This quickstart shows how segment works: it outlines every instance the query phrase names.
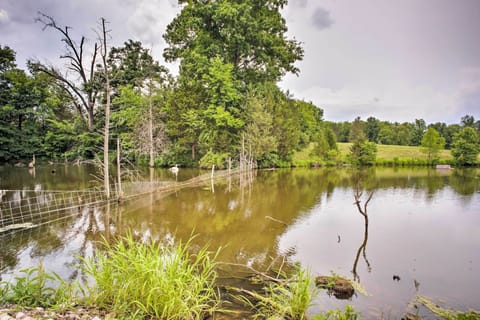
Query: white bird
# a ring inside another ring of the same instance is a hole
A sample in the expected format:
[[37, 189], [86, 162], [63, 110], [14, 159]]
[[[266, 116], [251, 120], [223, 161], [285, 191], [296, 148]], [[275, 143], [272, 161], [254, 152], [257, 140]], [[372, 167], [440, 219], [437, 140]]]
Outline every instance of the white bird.
[[31, 161], [28, 165], [28, 167], [31, 169], [35, 167], [35, 154], [33, 154], [33, 158], [32, 163]]
[[179, 170], [177, 163], [175, 166], [170, 168], [169, 170], [173, 173], [176, 174], [178, 174]]

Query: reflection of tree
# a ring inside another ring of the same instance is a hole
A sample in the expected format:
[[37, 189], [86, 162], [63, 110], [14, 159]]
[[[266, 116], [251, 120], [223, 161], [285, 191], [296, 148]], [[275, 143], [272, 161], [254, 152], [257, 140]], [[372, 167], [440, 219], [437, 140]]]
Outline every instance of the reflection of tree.
[[352, 272], [354, 276], [355, 282], [360, 280], [359, 276], [357, 272], [357, 267], [361, 252], [366, 263], [368, 271], [371, 272], [371, 266], [366, 255], [366, 247], [368, 239], [368, 227], [369, 223], [368, 214], [367, 208], [369, 203], [373, 196], [374, 192], [372, 191], [368, 194], [367, 198], [363, 205], [361, 199], [363, 193], [357, 185], [354, 191], [355, 204], [359, 212], [364, 218], [364, 238], [362, 243], [358, 249], [356, 255], [353, 266]]
[[451, 186], [454, 191], [462, 195], [467, 196], [472, 196], [476, 191], [480, 189], [480, 179], [477, 178], [477, 169], [473, 168], [464, 168], [460, 169], [455, 169], [452, 175], [450, 175], [449, 180]]

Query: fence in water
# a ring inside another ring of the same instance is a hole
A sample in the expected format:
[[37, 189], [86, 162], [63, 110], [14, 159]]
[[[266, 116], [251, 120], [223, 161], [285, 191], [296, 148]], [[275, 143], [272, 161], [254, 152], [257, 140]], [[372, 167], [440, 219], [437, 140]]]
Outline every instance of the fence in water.
[[184, 181], [141, 181], [125, 183], [121, 195], [116, 185], [112, 189], [110, 198], [107, 198], [103, 189], [99, 188], [95, 188], [83, 190], [67, 191], [37, 190], [0, 190], [0, 233], [12, 230], [29, 228], [33, 227], [69, 216], [77, 213], [81, 207], [101, 204], [110, 201], [117, 201], [120, 199], [127, 201], [133, 198], [152, 193], [153, 192], [168, 193], [174, 190], [179, 190], [183, 188], [192, 187], [207, 183], [211, 183], [212, 191], [214, 191], [213, 180], [223, 178], [242, 172], [238, 170], [227, 170], [214, 173], [209, 173]]

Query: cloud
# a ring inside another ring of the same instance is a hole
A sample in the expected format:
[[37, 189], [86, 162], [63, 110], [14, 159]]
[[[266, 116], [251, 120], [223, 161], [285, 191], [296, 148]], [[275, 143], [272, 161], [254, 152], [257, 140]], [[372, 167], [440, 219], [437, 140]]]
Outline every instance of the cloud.
[[0, 25], [3, 24], [7, 24], [9, 21], [9, 16], [7, 11], [3, 9], [0, 9]]
[[321, 7], [317, 7], [314, 12], [312, 18], [313, 24], [318, 30], [322, 30], [330, 27], [334, 22], [331, 17], [329, 12]]
[[296, 7], [305, 8], [307, 7], [308, 0], [294, 0], [296, 1], [292, 1], [291, 4]]

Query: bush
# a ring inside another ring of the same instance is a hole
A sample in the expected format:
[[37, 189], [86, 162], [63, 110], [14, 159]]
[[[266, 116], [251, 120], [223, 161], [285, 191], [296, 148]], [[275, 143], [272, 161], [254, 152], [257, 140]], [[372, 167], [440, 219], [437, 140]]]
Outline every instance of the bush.
[[374, 165], [376, 160], [377, 147], [375, 143], [363, 140], [357, 140], [352, 144], [350, 151], [349, 159], [352, 164], [364, 166], [365, 165]]

